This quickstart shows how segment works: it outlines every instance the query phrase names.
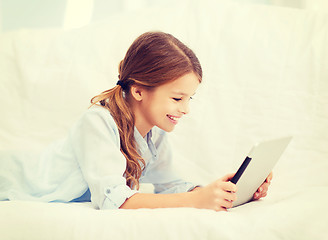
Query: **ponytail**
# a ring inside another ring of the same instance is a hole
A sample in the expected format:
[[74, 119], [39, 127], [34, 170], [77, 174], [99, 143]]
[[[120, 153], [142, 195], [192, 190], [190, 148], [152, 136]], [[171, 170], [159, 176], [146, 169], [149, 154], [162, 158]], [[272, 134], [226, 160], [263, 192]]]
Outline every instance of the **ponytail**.
[[109, 110], [118, 127], [120, 138], [120, 148], [122, 153], [125, 157], [127, 161], [126, 165], [125, 176], [127, 185], [132, 188], [137, 187], [135, 188], [139, 189], [139, 179], [143, 170], [140, 165], [139, 160], [145, 167], [145, 162], [138, 153], [136, 143], [134, 136], [134, 126], [135, 120], [134, 115], [131, 109], [124, 98], [124, 94], [122, 86], [117, 85], [113, 88], [103, 92], [96, 96], [91, 99], [92, 106], [98, 103], [104, 108]]

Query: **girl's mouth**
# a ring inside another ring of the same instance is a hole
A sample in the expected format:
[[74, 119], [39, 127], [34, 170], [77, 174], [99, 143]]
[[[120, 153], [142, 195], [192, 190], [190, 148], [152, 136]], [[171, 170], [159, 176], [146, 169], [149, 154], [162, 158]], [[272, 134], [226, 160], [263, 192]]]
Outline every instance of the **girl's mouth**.
[[174, 115], [168, 115], [167, 113], [167, 116], [169, 119], [173, 124], [177, 124], [178, 123], [178, 119], [181, 117], [172, 116]]

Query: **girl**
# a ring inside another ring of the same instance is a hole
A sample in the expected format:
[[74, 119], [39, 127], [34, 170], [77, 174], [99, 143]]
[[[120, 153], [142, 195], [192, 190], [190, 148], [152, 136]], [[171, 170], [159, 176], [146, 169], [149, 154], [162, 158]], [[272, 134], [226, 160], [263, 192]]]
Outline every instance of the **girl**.
[[[235, 199], [236, 186], [229, 181], [235, 174], [229, 174], [204, 187], [195, 186], [176, 177], [171, 168], [171, 152], [167, 141], [166, 132], [172, 131], [180, 118], [189, 112], [188, 103], [202, 80], [202, 71], [200, 63], [194, 53], [182, 43], [171, 35], [160, 32], [147, 32], [136, 39], [128, 50], [125, 57], [119, 64], [119, 80], [116, 86], [91, 99], [92, 105], [73, 127], [65, 139], [53, 144], [42, 153], [38, 162], [34, 168], [36, 172], [31, 173], [31, 167], [24, 166], [22, 160], [11, 161], [12, 166], [20, 169], [21, 174], [19, 178], [10, 178], [4, 170], [0, 171], [0, 199], [21, 199], [45, 201], [91, 201], [95, 208], [104, 209], [128, 208], [190, 207], [212, 209], [216, 211], [225, 210], [232, 207], [232, 203]], [[272, 176], [271, 174], [253, 197], [257, 199], [265, 196]], [[140, 193], [138, 189], [141, 182], [153, 183], [155, 193]]]

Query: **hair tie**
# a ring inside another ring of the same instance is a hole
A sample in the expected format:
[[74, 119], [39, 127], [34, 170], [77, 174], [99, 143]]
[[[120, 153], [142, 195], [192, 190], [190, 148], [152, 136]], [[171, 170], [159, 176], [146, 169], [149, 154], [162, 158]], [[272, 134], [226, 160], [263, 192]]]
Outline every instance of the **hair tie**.
[[126, 88], [126, 84], [121, 80], [118, 80], [116, 85], [122, 86], [120, 87], [124, 90]]

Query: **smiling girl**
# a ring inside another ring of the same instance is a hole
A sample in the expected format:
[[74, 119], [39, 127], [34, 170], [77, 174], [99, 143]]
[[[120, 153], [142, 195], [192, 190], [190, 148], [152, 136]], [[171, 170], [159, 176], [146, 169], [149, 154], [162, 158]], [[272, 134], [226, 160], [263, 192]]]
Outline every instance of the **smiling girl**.
[[[91, 201], [95, 208], [104, 209], [129, 208], [190, 207], [212, 209], [218, 211], [225, 210], [232, 207], [232, 203], [235, 199], [236, 186], [229, 181], [235, 174], [229, 174], [204, 187], [200, 187], [184, 181], [175, 176], [171, 163], [171, 152], [167, 139], [166, 132], [171, 132], [182, 117], [189, 112], [189, 102], [202, 80], [202, 71], [200, 63], [194, 53], [186, 46], [170, 34], [159, 32], [147, 32], [138, 37], [129, 48], [124, 59], [119, 63], [119, 80], [116, 86], [94, 97], [91, 101], [92, 105], [81, 117], [73, 127], [66, 138], [53, 144], [44, 151], [40, 158], [36, 173], [31, 175], [25, 167], [21, 167], [24, 176], [22, 180], [25, 187], [18, 181], [11, 181], [3, 177], [7, 182], [0, 187], [0, 199], [25, 199], [45, 201]], [[253, 199], [258, 199], [266, 195], [271, 175], [266, 182], [260, 187]], [[140, 183], [152, 183], [154, 187], [154, 193], [142, 193], [138, 191]]]

